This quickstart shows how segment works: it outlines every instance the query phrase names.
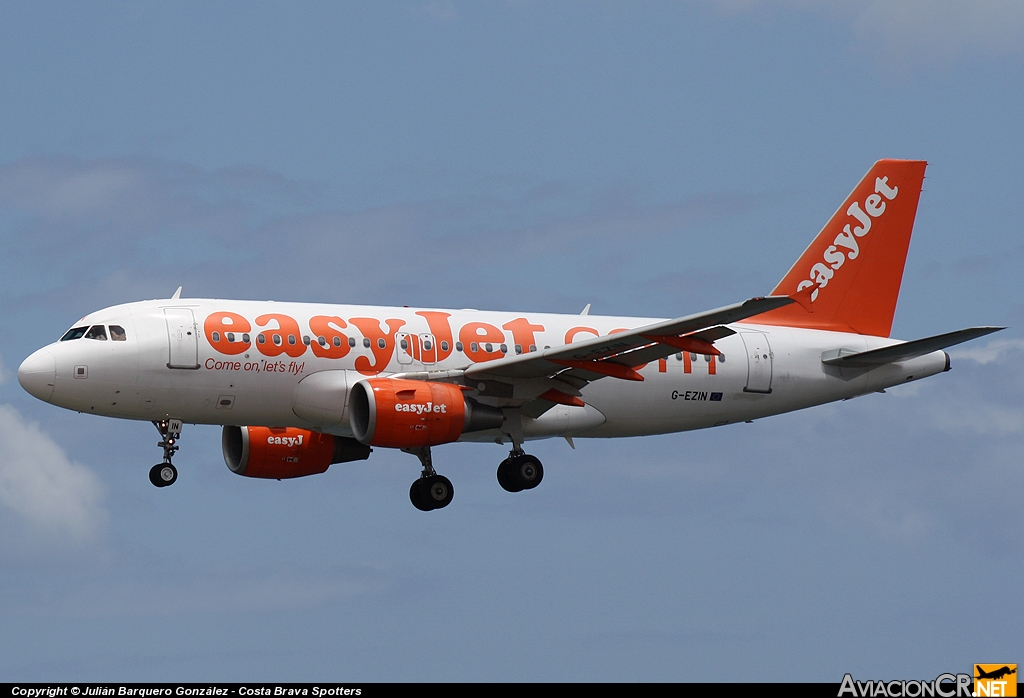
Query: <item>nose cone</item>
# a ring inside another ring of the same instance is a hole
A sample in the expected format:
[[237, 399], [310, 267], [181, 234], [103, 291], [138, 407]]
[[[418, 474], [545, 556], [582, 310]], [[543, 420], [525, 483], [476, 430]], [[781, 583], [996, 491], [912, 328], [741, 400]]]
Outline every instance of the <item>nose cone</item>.
[[43, 401], [49, 401], [54, 389], [56, 369], [56, 363], [54, 355], [46, 349], [40, 349], [25, 359], [18, 370], [18, 379], [20, 384], [29, 394]]

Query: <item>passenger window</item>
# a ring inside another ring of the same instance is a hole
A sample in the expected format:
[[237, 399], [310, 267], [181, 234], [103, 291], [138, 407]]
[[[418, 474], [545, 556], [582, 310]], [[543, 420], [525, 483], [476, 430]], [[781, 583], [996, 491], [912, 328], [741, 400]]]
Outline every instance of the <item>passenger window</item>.
[[90, 328], [86, 334], [84, 338], [106, 341], [107, 337], [105, 328], [101, 325], [97, 325]]
[[59, 341], [66, 341], [75, 340], [83, 337], [88, 329], [87, 325], [86, 327], [79, 327], [70, 329]]
[[387, 345], [386, 344], [386, 340], [382, 338], [380, 338], [377, 343], [379, 348], [381, 349], [385, 349]]
[[[356, 345], [356, 341], [354, 337], [349, 337], [348, 339], [348, 343], [350, 347], [355, 347]], [[340, 346], [340, 342], [339, 338], [335, 337], [335, 346]]]
[[120, 326], [113, 325], [109, 326], [110, 338], [113, 341], [126, 341], [126, 331]]
[[364, 338], [363, 340], [363, 344], [364, 348], [370, 348], [371, 344], [370, 339], [368, 338]]
[[441, 342], [441, 347], [442, 351], [446, 352], [449, 351], [449, 344], [446, 340]]

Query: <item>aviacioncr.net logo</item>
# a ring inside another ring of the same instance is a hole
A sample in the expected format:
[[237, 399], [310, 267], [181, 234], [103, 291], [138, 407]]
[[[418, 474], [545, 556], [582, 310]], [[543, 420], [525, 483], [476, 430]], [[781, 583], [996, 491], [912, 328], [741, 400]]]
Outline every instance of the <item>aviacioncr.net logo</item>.
[[919, 680], [861, 681], [854, 679], [848, 672], [844, 677], [837, 698], [848, 696], [855, 698], [874, 698], [878, 697], [897, 698], [972, 698], [971, 682], [973, 677], [969, 674], [957, 674], [945, 673], [930, 681]]

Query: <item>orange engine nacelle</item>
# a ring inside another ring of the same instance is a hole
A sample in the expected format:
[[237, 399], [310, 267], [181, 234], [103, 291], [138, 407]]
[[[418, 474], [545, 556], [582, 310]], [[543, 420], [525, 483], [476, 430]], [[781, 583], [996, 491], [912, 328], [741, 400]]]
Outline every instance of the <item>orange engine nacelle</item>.
[[358, 382], [352, 388], [349, 405], [350, 425], [357, 440], [363, 444], [383, 447], [410, 448], [437, 445], [456, 441], [463, 433], [500, 427], [504, 417], [499, 409], [468, 400], [459, 386], [445, 383], [400, 379], [378, 378]]
[[226, 464], [232, 472], [249, 477], [276, 479], [294, 478], [325, 472], [331, 464], [366, 459], [371, 451], [369, 447], [352, 439], [333, 436], [296, 428], [248, 427], [225, 426], [222, 433], [222, 448]]

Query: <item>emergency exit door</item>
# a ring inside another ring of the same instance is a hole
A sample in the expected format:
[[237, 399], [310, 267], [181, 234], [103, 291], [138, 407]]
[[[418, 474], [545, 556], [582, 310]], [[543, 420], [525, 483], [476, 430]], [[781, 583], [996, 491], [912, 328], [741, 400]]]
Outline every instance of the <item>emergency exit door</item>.
[[746, 349], [748, 368], [748, 377], [744, 392], [770, 393], [773, 369], [773, 360], [771, 348], [766, 335], [760, 332], [741, 332], [740, 334]]

